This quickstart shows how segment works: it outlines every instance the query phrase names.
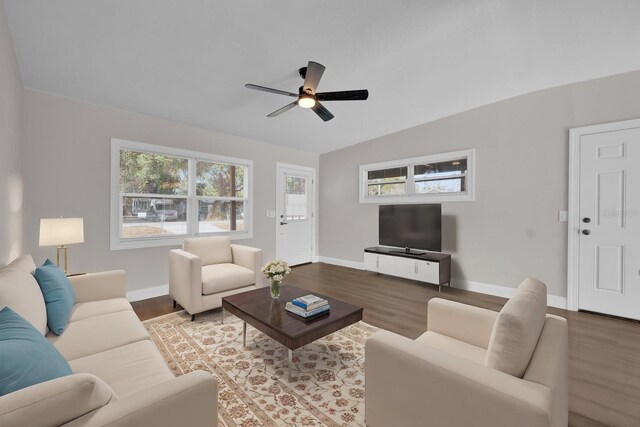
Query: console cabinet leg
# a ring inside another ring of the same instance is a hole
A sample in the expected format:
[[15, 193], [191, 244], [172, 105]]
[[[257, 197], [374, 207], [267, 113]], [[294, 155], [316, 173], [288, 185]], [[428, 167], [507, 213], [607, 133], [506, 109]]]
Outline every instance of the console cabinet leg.
[[194, 314], [191, 315], [191, 320], [192, 322], [195, 321], [196, 315]]
[[173, 308], [176, 308], [177, 304], [177, 303], [174, 299], [173, 301]]

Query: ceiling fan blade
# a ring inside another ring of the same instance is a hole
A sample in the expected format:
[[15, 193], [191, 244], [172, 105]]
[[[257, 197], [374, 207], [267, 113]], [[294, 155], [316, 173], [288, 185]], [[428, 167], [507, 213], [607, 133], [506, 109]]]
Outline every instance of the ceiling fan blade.
[[322, 120], [326, 122], [334, 118], [334, 115], [321, 104], [317, 102], [314, 107], [311, 108]]
[[322, 101], [341, 101], [362, 100], [366, 100], [369, 94], [367, 89], [362, 90], [338, 91], [333, 92], [329, 92], [317, 93], [316, 96], [317, 100]]
[[306, 71], [304, 85], [304, 89], [306, 93], [310, 91], [313, 95], [316, 91], [317, 87], [325, 69], [323, 65], [309, 60]]
[[289, 92], [271, 88], [266, 87], [252, 84], [245, 84], [245, 87], [251, 89], [267, 92], [272, 93], [284, 95], [293, 97], [297, 97], [300, 95]]
[[297, 105], [297, 101], [295, 101], [267, 115], [267, 117], [275, 117], [291, 109]]

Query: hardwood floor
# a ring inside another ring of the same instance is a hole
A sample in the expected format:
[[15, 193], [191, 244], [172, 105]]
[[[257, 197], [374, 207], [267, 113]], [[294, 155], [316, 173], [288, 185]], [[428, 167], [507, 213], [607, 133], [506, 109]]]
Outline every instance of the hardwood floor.
[[[612, 426], [640, 426], [640, 323], [587, 313], [550, 308], [548, 312], [568, 318], [569, 328], [570, 426], [579, 427]], [[285, 282], [364, 307], [364, 322], [392, 331], [410, 338], [415, 338], [426, 330], [426, 302], [435, 296], [494, 310], [500, 310], [506, 299], [452, 288], [443, 287], [442, 293], [438, 293], [437, 287], [409, 280], [320, 263], [295, 267]], [[181, 310], [180, 306], [173, 310], [171, 299], [167, 296], [133, 303], [135, 311], [142, 320]]]

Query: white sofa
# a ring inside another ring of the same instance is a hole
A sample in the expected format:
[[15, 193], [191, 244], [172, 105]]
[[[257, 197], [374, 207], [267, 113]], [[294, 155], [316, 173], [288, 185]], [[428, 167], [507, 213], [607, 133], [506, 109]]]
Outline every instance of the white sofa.
[[500, 313], [442, 299], [431, 299], [428, 304], [427, 331], [415, 341], [387, 331], [379, 331], [368, 340], [365, 347], [366, 405], [365, 419], [369, 427], [402, 426], [493, 427], [566, 427], [568, 423], [568, 328], [565, 318], [546, 314], [546, 287], [540, 282], [528, 278], [521, 284], [517, 294], [509, 300]]
[[30, 256], [23, 256], [0, 271], [0, 307], [9, 306], [43, 333], [68, 362], [73, 371], [72, 375], [31, 386], [0, 397], [0, 425], [4, 427], [23, 426], [36, 427], [63, 426], [159, 426], [174, 427], [178, 425], [217, 426], [217, 382], [208, 372], [197, 371], [175, 378], [126, 299], [126, 277], [124, 271], [111, 271], [70, 277], [77, 296], [77, 302], [73, 308], [69, 324], [61, 335], [57, 336], [46, 330], [46, 309], [37, 283], [31, 273], [36, 268]]
[[255, 289], [260, 284], [262, 261], [262, 250], [246, 246], [231, 244], [229, 236], [215, 236], [211, 237], [188, 238], [184, 240], [182, 249], [171, 250], [169, 254], [170, 277], [169, 282], [169, 293], [174, 301], [174, 307], [178, 303], [195, 319], [196, 314], [223, 306], [221, 301], [223, 297]]

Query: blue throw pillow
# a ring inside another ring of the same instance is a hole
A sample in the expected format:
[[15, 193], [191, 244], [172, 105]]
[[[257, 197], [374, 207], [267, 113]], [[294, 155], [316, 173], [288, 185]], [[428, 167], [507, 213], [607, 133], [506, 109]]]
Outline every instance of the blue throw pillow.
[[76, 302], [76, 295], [71, 283], [62, 270], [57, 267], [54, 263], [47, 259], [41, 267], [36, 268], [34, 275], [41, 289], [45, 301], [47, 314], [47, 323], [49, 328], [54, 334], [59, 335], [63, 332], [68, 322], [73, 307]]
[[67, 362], [52, 344], [37, 330], [27, 321], [8, 307], [4, 307], [0, 312], [0, 396], [5, 395], [24, 388], [60, 377], [72, 374], [72, 370]]

